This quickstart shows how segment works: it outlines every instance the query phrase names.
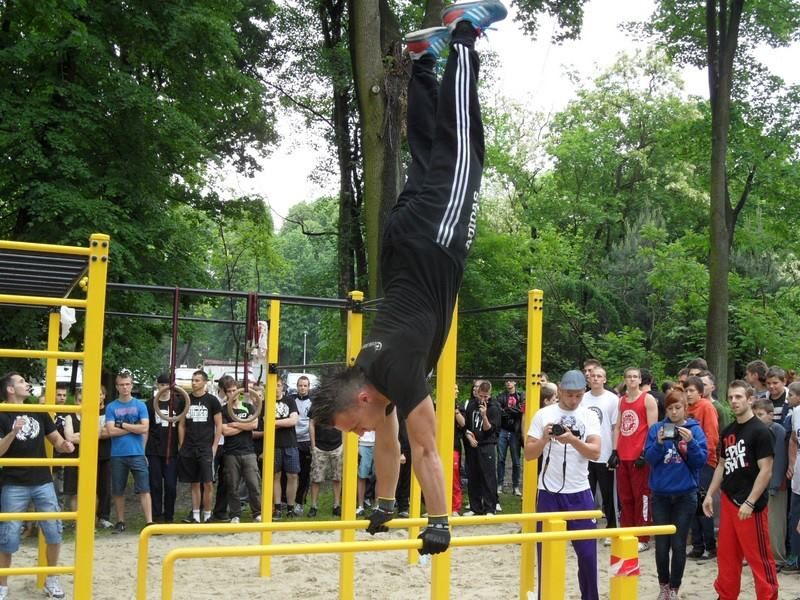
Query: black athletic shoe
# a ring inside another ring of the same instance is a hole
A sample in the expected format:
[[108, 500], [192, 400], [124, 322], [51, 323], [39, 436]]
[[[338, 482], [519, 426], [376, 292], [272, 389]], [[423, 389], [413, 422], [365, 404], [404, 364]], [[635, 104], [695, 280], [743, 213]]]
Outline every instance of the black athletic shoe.
[[335, 516], [341, 516], [341, 506], [334, 506], [332, 509], [332, 515]]
[[317, 516], [318, 511], [317, 507], [313, 506], [311, 506], [308, 512], [308, 517], [312, 517], [312, 518]]
[[696, 549], [692, 549], [691, 551], [687, 553], [687, 558], [694, 559], [692, 560], [697, 560], [702, 559], [704, 555], [704, 551], [702, 550]]
[[124, 522], [120, 521], [119, 520], [114, 527], [114, 529], [113, 533], [121, 533], [125, 531], [126, 530], [126, 526]]
[[190, 524], [196, 522], [196, 521], [193, 516], [193, 513], [190, 511], [188, 515], [182, 519], [182, 523]]

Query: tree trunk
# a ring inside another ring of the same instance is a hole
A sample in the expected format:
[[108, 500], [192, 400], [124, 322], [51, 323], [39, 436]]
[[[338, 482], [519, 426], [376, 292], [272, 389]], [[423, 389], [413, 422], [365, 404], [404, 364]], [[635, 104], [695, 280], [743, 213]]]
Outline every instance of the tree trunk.
[[707, 318], [706, 359], [712, 372], [716, 375], [719, 389], [726, 393], [728, 376], [729, 291], [728, 285], [730, 243], [733, 235], [730, 203], [728, 193], [726, 160], [730, 122], [730, 107], [734, 57], [736, 52], [743, 0], [719, 0], [718, 7], [715, 0], [706, 0], [706, 25], [708, 48], [709, 87], [712, 115], [712, 144], [710, 168], [711, 183], [710, 198], [709, 303]]

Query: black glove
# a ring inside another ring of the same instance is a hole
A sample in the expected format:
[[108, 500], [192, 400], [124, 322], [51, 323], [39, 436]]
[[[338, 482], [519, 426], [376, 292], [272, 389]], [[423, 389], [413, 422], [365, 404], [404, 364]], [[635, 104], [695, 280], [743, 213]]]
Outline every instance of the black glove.
[[606, 464], [607, 468], [611, 470], [615, 470], [619, 465], [619, 459], [618, 454], [616, 450], [612, 450], [612, 451], [608, 459]]
[[420, 555], [433, 554], [437, 554], [446, 551], [449, 546], [451, 537], [447, 515], [440, 517], [429, 517], [428, 525], [418, 537], [422, 542], [422, 546], [418, 551]]
[[115, 419], [115, 427], [118, 428], [122, 428], [123, 426], [123, 420], [121, 419]]
[[377, 507], [371, 514], [369, 517], [369, 524], [366, 531], [372, 535], [388, 532], [389, 528], [385, 524], [395, 517], [394, 510], [390, 511]]
[[644, 455], [642, 453], [634, 462], [634, 466], [637, 468], [642, 468], [645, 466], [646, 462]]

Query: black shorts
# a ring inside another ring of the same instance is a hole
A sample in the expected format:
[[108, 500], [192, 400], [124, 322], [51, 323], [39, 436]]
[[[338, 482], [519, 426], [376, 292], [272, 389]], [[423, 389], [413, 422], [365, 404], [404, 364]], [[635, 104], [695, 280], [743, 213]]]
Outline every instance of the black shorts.
[[208, 448], [182, 448], [179, 452], [178, 463], [177, 468], [179, 481], [186, 483], [208, 483], [213, 481], [213, 455], [212, 450], [209, 446]]
[[68, 496], [77, 495], [78, 487], [78, 467], [64, 467], [63, 478], [63, 493]]

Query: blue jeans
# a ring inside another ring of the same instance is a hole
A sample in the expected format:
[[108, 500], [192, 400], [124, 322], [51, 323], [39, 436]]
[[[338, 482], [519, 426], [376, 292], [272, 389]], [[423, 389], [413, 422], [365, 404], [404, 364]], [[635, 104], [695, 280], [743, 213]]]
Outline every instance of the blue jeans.
[[[700, 552], [704, 550], [711, 551], [716, 551], [716, 544], [713, 517], [699, 516], [695, 516], [692, 521], [691, 528], [691, 533], [693, 550]], [[706, 464], [700, 469], [700, 486], [704, 489], [708, 490], [714, 472], [714, 468]]]
[[[688, 531], [695, 516], [697, 501], [696, 490], [686, 493], [674, 495], [664, 495], [653, 493], [652, 502], [654, 525], [674, 524], [676, 528], [676, 533], [672, 535], [663, 535], [655, 536], [655, 554], [659, 583], [667, 584], [676, 589], [680, 587], [686, 563], [686, 544]], [[670, 567], [670, 550], [672, 554]]]
[[512, 462], [512, 486], [517, 489], [520, 484], [520, 460], [521, 440], [519, 432], [512, 432], [500, 429], [497, 447], [498, 456], [497, 467], [497, 485], [502, 486], [505, 476], [505, 463], [507, 451], [510, 449]]
[[[0, 495], [0, 510], [5, 513], [27, 511], [29, 503], [33, 502], [36, 512], [60, 512], [53, 482], [49, 482], [44, 484], [28, 486], [5, 484]], [[21, 528], [21, 521], [0, 522], [0, 552], [11, 554], [15, 553], [19, 547]], [[47, 544], [60, 544], [62, 540], [62, 522], [58, 520], [48, 520], [39, 522]]]

